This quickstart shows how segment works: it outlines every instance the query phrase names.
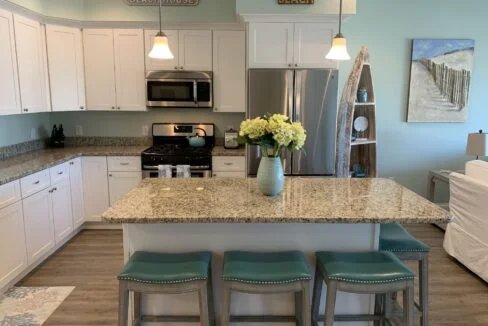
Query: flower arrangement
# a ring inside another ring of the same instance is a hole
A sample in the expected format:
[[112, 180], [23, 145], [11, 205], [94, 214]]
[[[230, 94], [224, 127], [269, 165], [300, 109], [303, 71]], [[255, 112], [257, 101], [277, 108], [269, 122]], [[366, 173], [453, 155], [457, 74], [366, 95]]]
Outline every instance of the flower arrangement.
[[306, 138], [306, 132], [300, 122], [292, 122], [286, 115], [278, 114], [274, 114], [270, 116], [266, 115], [252, 119], [248, 119], [242, 122], [240, 126], [239, 138], [238, 140], [240, 144], [256, 145], [261, 147], [263, 157], [278, 157], [284, 149], [291, 151], [301, 150], [304, 145]]

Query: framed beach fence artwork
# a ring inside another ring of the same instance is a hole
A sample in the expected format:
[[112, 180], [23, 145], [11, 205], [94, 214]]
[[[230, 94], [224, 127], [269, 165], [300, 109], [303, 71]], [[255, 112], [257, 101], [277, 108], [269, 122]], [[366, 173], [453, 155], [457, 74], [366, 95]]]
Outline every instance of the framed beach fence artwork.
[[463, 122], [467, 121], [468, 102], [472, 72], [475, 41], [468, 39], [414, 39], [412, 46], [412, 55], [407, 122]]

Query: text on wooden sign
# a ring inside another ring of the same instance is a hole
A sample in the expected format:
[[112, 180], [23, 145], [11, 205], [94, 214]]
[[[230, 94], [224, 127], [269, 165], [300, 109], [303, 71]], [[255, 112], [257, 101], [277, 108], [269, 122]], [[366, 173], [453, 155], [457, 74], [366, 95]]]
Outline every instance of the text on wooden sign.
[[[200, 0], [162, 0], [162, 5], [165, 6], [195, 6], [199, 4]], [[131, 6], [157, 6], [160, 4], [160, 0], [125, 0], [126, 3]]]

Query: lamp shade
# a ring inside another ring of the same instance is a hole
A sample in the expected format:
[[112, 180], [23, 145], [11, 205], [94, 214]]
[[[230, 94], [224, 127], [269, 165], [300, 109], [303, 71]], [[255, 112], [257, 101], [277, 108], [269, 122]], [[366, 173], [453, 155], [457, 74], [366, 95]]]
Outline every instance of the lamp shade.
[[480, 132], [481, 133], [470, 133], [468, 136], [467, 150], [466, 151], [468, 155], [473, 156], [488, 156], [488, 134]]
[[168, 40], [167, 36], [163, 33], [158, 33], [155, 38], [154, 40], [154, 44], [152, 49], [148, 55], [150, 58], [155, 59], [169, 60], [174, 59], [174, 56], [169, 47]]
[[343, 36], [339, 34], [334, 37], [332, 44], [332, 46], [330, 50], [326, 56], [326, 59], [331, 60], [336, 60], [343, 61], [350, 60], [351, 58], [347, 51], [346, 40]]

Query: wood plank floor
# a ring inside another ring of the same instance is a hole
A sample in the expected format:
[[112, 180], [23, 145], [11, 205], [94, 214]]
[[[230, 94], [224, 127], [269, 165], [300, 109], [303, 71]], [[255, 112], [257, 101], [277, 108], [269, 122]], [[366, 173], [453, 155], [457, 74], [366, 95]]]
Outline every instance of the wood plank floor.
[[[122, 236], [120, 231], [83, 231], [58, 252], [22, 281], [19, 286], [76, 286], [75, 290], [71, 294], [46, 322], [45, 326], [100, 325], [117, 325], [117, 282], [115, 277], [123, 265]], [[409, 231], [418, 238], [426, 242], [432, 249], [430, 258], [430, 326], [451, 325], [488, 326], [488, 285], [446, 255], [442, 248], [443, 232], [431, 225], [408, 226]]]

